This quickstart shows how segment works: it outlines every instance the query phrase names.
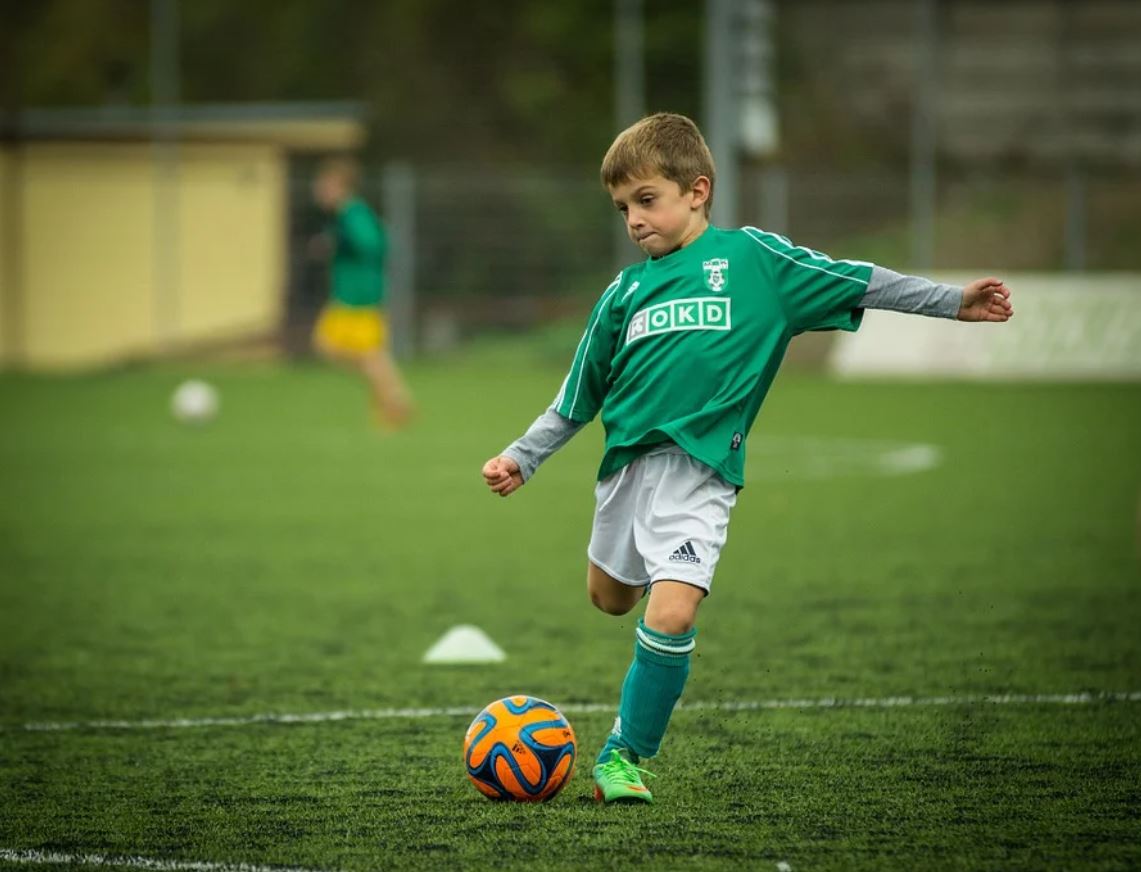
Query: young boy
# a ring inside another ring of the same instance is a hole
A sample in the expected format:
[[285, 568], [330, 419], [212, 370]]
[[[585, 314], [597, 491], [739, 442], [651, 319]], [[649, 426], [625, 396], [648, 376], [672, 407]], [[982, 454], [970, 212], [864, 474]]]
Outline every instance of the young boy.
[[384, 230], [373, 211], [357, 193], [358, 172], [355, 164], [341, 158], [324, 163], [314, 181], [313, 196], [318, 205], [333, 216], [330, 228], [311, 243], [311, 254], [331, 258], [331, 300], [323, 309], [314, 328], [313, 347], [325, 357], [359, 370], [368, 383], [378, 420], [386, 426], [398, 427], [407, 422], [412, 410], [408, 392], [387, 347], [387, 323], [381, 308], [384, 291], [384, 262], [387, 246]]
[[541, 463], [600, 412], [606, 438], [596, 491], [597, 501], [588, 553], [587, 586], [592, 603], [607, 614], [624, 615], [648, 593], [648, 604], [636, 627], [634, 657], [622, 686], [618, 717], [593, 769], [596, 800], [651, 802], [637, 764], [656, 753], [688, 674], [698, 607], [709, 591], [738, 491], [743, 485], [747, 436], [792, 336], [808, 330], [857, 329], [865, 307], [881, 308], [970, 321], [1006, 322], [1012, 314], [1008, 290], [998, 278], [983, 278], [961, 289], [903, 275], [863, 262], [836, 260], [754, 227], [726, 230], [708, 224], [715, 175], [711, 155], [695, 123], [683, 116], [657, 113], [622, 131], [603, 158], [601, 177], [633, 240], [649, 258], [622, 271], [602, 294], [591, 315], [568, 374], [553, 404], [519, 439], [484, 465], [482, 473], [491, 491], [505, 497], [524, 485]]

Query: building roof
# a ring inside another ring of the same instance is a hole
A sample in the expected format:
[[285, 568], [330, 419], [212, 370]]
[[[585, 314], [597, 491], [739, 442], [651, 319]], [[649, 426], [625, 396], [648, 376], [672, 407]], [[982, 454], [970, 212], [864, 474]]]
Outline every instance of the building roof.
[[282, 102], [181, 105], [167, 107], [113, 106], [74, 108], [38, 108], [0, 115], [0, 139], [28, 141], [63, 140], [98, 141], [146, 141], [152, 139], [225, 142], [271, 142], [297, 151], [322, 151], [359, 148], [366, 138], [365, 113], [363, 104], [352, 102]]

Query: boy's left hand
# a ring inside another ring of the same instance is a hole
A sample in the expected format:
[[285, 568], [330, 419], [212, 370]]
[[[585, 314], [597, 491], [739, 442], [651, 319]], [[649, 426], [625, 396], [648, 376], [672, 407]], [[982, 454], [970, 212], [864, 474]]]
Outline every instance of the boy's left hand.
[[1011, 292], [999, 278], [987, 277], [970, 283], [963, 288], [963, 298], [956, 320], [972, 322], [1005, 322], [1013, 316], [1013, 310], [1010, 300]]

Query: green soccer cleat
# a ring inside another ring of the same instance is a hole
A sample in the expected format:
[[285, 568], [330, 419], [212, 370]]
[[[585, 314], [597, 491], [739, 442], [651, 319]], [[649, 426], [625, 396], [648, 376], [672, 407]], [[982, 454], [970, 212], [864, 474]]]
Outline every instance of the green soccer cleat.
[[593, 766], [593, 775], [595, 783], [594, 800], [607, 803], [616, 802], [639, 802], [652, 803], [652, 794], [642, 782], [642, 775], [655, 777], [652, 773], [638, 767], [631, 762], [617, 750], [612, 750], [609, 761]]

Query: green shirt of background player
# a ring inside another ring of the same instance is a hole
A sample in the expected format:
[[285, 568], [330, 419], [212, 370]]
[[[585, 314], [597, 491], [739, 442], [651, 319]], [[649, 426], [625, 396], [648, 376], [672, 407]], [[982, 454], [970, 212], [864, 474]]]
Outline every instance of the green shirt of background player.
[[688, 674], [698, 608], [709, 589], [744, 473], [748, 434], [792, 337], [807, 330], [857, 329], [866, 306], [972, 321], [1002, 322], [1011, 318], [1010, 291], [996, 278], [982, 278], [961, 289], [899, 274], [865, 262], [836, 260], [758, 228], [720, 229], [708, 223], [715, 176], [713, 160], [696, 124], [681, 115], [661, 114], [647, 117], [618, 135], [602, 162], [602, 180], [631, 237], [649, 258], [622, 271], [602, 294], [589, 319], [568, 374], [553, 404], [522, 437], [482, 467], [491, 491], [505, 497], [523, 485], [539, 464], [600, 413], [606, 437], [588, 557], [587, 587], [592, 604], [608, 614], [626, 615], [649, 590], [648, 605], [636, 629], [635, 653], [621, 691], [618, 719], [594, 767], [596, 799], [650, 801], [636, 764], [657, 751]]
[[381, 306], [385, 288], [384, 264], [388, 241], [382, 225], [367, 203], [357, 193], [358, 169], [348, 160], [330, 160], [322, 166], [313, 183], [314, 201], [331, 216], [330, 228], [312, 241], [310, 248], [314, 256], [330, 258], [330, 302], [322, 309], [313, 331], [313, 347], [326, 358], [345, 364], [361, 373], [369, 385], [377, 422], [386, 427], [399, 427], [408, 421], [412, 409], [409, 393], [388, 348], [388, 324]]
[[377, 306], [383, 304], [385, 287], [384, 264], [387, 248], [387, 239], [384, 229], [368, 205], [358, 196], [352, 195], [336, 210], [330, 230], [333, 241], [333, 255], [331, 267], [331, 299], [348, 306]]

